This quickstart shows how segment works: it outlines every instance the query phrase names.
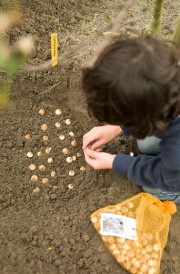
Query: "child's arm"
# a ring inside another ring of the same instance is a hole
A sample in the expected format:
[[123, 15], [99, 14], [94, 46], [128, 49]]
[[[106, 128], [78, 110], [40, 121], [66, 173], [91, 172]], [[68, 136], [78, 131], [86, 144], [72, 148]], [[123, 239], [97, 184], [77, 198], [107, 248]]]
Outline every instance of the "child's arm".
[[129, 180], [140, 186], [143, 186], [151, 188], [160, 188], [165, 190], [174, 191], [175, 189], [180, 192], [180, 166], [178, 170], [173, 170], [166, 168], [160, 156], [150, 156], [140, 155], [136, 157], [132, 157], [128, 155], [122, 154], [118, 154], [115, 158], [113, 162], [113, 170], [116, 172], [127, 176]]
[[180, 191], [180, 117], [177, 117], [170, 125], [167, 131], [161, 138], [162, 140], [160, 144], [161, 152], [158, 156], [154, 156], [140, 155], [136, 157], [132, 157], [128, 155], [123, 154], [119, 154], [114, 158], [113, 165], [113, 170], [120, 174], [126, 175], [130, 180], [138, 185], [153, 188], [157, 187], [163, 189], [171, 191], [175, 190]]

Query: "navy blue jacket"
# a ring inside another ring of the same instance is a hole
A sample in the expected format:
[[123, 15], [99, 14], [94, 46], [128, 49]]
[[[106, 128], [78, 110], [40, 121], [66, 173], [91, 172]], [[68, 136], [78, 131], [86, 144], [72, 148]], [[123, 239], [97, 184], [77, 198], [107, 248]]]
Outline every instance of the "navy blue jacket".
[[[171, 122], [166, 132], [166, 133], [157, 136], [161, 139], [160, 145], [161, 151], [160, 155], [154, 156], [141, 155], [134, 157], [121, 153], [116, 156], [113, 162], [113, 170], [117, 173], [125, 175], [133, 182], [138, 185], [153, 188], [160, 188], [160, 189], [173, 192], [176, 191], [180, 192], [180, 114], [176, 119]], [[129, 134], [128, 130], [123, 128], [125, 134], [128, 135]]]

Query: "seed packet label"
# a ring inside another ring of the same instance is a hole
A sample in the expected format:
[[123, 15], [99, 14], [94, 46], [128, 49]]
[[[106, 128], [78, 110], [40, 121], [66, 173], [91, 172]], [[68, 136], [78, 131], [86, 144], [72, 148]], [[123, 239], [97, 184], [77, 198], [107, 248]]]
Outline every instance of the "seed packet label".
[[101, 235], [112, 236], [120, 237], [132, 240], [137, 240], [136, 221], [136, 219], [119, 215], [117, 214], [105, 213], [101, 213], [100, 229], [100, 233]]
[[51, 52], [52, 62], [52, 66], [56, 66], [58, 62], [58, 53], [57, 38], [57, 34], [51, 34]]

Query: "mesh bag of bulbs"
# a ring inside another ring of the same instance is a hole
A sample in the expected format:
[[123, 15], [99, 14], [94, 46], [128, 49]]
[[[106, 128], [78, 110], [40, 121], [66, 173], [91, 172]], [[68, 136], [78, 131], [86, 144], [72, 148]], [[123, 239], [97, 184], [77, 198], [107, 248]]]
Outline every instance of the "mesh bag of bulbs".
[[145, 193], [141, 193], [116, 205], [112, 205], [99, 209], [90, 216], [92, 223], [107, 247], [118, 263], [131, 273], [136, 273], [140, 274], [144, 273], [151, 274], [155, 274], [159, 273], [162, 254], [164, 248], [166, 244], [169, 230], [169, 225], [171, 218], [171, 214], [174, 214], [177, 210], [174, 202], [168, 201], [162, 202], [151, 194]]

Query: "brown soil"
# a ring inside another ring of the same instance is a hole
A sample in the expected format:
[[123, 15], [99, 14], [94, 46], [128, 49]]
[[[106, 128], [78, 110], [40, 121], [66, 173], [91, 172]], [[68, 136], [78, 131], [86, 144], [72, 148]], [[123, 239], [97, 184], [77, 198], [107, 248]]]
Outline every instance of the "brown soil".
[[[82, 139], [83, 134], [92, 128], [97, 123], [88, 118], [80, 86], [81, 65], [90, 56], [97, 44], [95, 39], [85, 47], [81, 49], [72, 56], [59, 63], [56, 67], [32, 72], [22, 71], [16, 79], [13, 87], [10, 107], [0, 112], [0, 145], [1, 151], [0, 166], [1, 170], [0, 185], [0, 273], [4, 274], [53, 273], [70, 273], [74, 274], [87, 273], [127, 273], [115, 260], [104, 245], [91, 224], [89, 216], [93, 211], [110, 204], [116, 204], [140, 192], [141, 188], [133, 184], [125, 178], [117, 175], [110, 171], [95, 171], [86, 165], [83, 155], [71, 164], [67, 164], [61, 148], [70, 147], [71, 138], [67, 132], [73, 131], [79, 147], [70, 149], [70, 155], [74, 155], [81, 151]], [[59, 37], [59, 53], [63, 54], [72, 46], [92, 36], [100, 27], [105, 26], [110, 22], [111, 16], [115, 16], [121, 8], [122, 1], [92, 0], [83, 1], [75, 0], [66, 1], [18, 0], [24, 18], [23, 24], [10, 30], [8, 38], [11, 45], [20, 37], [31, 33], [36, 38], [35, 49], [28, 63], [30, 65], [36, 65], [50, 59], [50, 33], [58, 32]], [[172, 218], [167, 246], [164, 251], [161, 266], [161, 273], [179, 274], [180, 263], [178, 258], [180, 242], [178, 235], [180, 229], [179, 220], [180, 214], [176, 213]], [[143, 1], [136, 4], [120, 24], [120, 30], [131, 29], [138, 31], [149, 22], [152, 15], [152, 2]], [[176, 22], [180, 4], [179, 0], [170, 1], [166, 1], [161, 37], [165, 39], [171, 34]], [[122, 136], [105, 146], [105, 150], [114, 153], [119, 151], [127, 153], [131, 151], [138, 153], [134, 140]], [[47, 168], [44, 173], [37, 171], [30, 171], [28, 167], [31, 162], [38, 166], [43, 163]], [[44, 134], [40, 128], [42, 123], [47, 123], [48, 127], [47, 134], [49, 139], [46, 143], [41, 140]], [[37, 158], [36, 153], [49, 145], [52, 149], [51, 153]], [[54, 111], [60, 107], [64, 113], [59, 117], [55, 116]], [[32, 174], [38, 175], [38, 181], [34, 183], [29, 180]], [[46, 111], [45, 116], [41, 116], [37, 113], [42, 106]], [[26, 154], [29, 150], [34, 153], [34, 158], [28, 159]], [[43, 177], [49, 177], [49, 183], [43, 185], [41, 181]], [[60, 141], [58, 137], [61, 132], [67, 137], [64, 141]], [[68, 126], [64, 123], [67, 118], [72, 118], [72, 124]], [[76, 172], [74, 178], [68, 175], [70, 168]], [[57, 177], [52, 178], [49, 173], [55, 169]], [[47, 164], [47, 158], [52, 157], [55, 161], [51, 164]], [[33, 136], [28, 142], [24, 136], [29, 133]], [[54, 125], [59, 120], [62, 128], [57, 129]], [[79, 168], [84, 164], [87, 171], [81, 172]], [[37, 187], [41, 190], [36, 193], [32, 191]], [[67, 188], [69, 184], [73, 185], [72, 189]]]

